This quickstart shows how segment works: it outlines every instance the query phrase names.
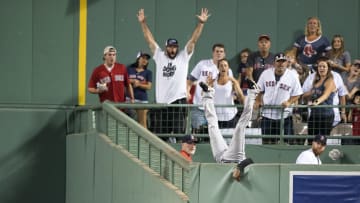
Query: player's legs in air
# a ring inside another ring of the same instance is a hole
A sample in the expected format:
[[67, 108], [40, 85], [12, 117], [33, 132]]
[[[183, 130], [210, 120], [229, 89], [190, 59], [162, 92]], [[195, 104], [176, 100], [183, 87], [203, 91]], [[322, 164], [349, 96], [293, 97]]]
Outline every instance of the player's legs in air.
[[210, 143], [213, 155], [217, 163], [238, 163], [238, 164], [233, 173], [233, 177], [237, 180], [240, 180], [240, 176], [246, 166], [254, 162], [250, 159], [246, 159], [245, 152], [245, 129], [249, 122], [252, 116], [252, 112], [255, 100], [259, 90], [256, 84], [253, 82], [253, 89], [248, 89], [248, 95], [246, 98], [243, 111], [234, 131], [230, 144], [228, 147], [219, 129], [218, 125], [218, 121], [213, 100], [214, 94], [215, 92], [213, 88], [209, 87], [204, 83], [199, 83], [203, 90], [203, 103], [205, 110], [205, 116], [208, 122], [208, 130], [210, 139]]
[[226, 162], [234, 162], [238, 163], [246, 159], [245, 152], [245, 129], [251, 119], [253, 107], [258, 90], [257, 86], [253, 89], [248, 89], [248, 95], [245, 101], [243, 112], [237, 124], [229, 146], [228, 147], [219, 129], [218, 125], [218, 121], [215, 109], [213, 100], [214, 94], [214, 89], [208, 86], [204, 83], [199, 83], [203, 90], [203, 103], [205, 110], [205, 116], [208, 122], [208, 128], [211, 146], [213, 155], [217, 163]]

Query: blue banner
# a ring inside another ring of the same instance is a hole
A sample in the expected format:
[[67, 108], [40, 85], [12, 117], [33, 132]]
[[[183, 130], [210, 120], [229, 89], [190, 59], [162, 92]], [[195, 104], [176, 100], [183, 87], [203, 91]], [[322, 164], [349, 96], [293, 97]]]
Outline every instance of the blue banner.
[[290, 199], [289, 203], [310, 203], [314, 202], [319, 203], [360, 203], [360, 172], [343, 172], [321, 171], [291, 171], [290, 174], [290, 193], [289, 195]]

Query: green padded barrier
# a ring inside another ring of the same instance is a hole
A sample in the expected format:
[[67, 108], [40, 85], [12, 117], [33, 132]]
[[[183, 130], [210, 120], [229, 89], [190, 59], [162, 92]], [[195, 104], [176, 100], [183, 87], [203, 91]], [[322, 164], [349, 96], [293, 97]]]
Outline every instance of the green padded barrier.
[[46, 202], [63, 203], [65, 200], [65, 148], [66, 122], [67, 116], [65, 112], [61, 110], [41, 108], [20, 109], [10, 108], [0, 108], [0, 127], [1, 131], [0, 142], [0, 202], [12, 203], [21, 202]]
[[94, 202], [112, 203], [113, 172], [114, 174], [117, 171], [113, 171], [113, 149], [115, 145], [111, 143], [109, 139], [105, 140], [97, 135], [96, 138], [95, 152], [94, 171]]
[[66, 203], [94, 203], [94, 174], [95, 152], [95, 139], [97, 134], [94, 132], [86, 134], [73, 134], [67, 136], [67, 153], [66, 176]]
[[261, 167], [253, 167], [251, 166], [247, 168], [247, 172], [245, 176], [241, 178], [241, 182], [234, 181], [232, 178], [232, 170], [235, 164], [201, 164], [200, 175], [200, 188], [199, 195], [200, 199], [199, 203], [216, 203], [220, 202], [224, 203], [239, 202], [253, 203], [262, 202], [279, 202], [278, 193], [279, 195], [279, 166], [275, 165], [261, 165]]

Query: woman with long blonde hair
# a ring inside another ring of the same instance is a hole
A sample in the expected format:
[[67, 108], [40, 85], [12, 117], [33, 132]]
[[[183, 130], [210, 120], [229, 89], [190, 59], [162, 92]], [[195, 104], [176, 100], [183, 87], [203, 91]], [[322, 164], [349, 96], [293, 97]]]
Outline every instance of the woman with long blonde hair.
[[313, 66], [316, 62], [319, 57], [324, 56], [327, 52], [331, 50], [331, 46], [329, 41], [326, 37], [322, 35], [322, 27], [319, 18], [315, 17], [308, 18], [306, 23], [304, 35], [300, 36], [293, 44], [292, 53], [295, 58], [297, 57], [300, 63], [307, 65], [312, 72], [314, 72], [314, 68]]

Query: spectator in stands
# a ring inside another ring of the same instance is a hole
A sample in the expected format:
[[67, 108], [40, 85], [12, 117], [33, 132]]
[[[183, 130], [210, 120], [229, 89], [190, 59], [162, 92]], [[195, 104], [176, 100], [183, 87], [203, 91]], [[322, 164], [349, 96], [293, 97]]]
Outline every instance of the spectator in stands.
[[269, 35], [260, 35], [258, 38], [258, 51], [254, 52], [249, 56], [248, 61], [248, 66], [246, 69], [246, 74], [249, 80], [248, 80], [250, 84], [249, 84], [251, 87], [251, 81], [253, 81], [257, 82], [262, 72], [268, 68], [273, 66], [274, 60], [274, 54], [270, 52], [271, 44], [270, 38]]
[[[149, 63], [150, 55], [146, 53], [140, 52], [137, 55], [136, 62], [132, 64], [128, 67], [128, 71], [130, 82], [133, 88], [135, 100], [136, 103], [148, 103], [148, 99], [147, 90], [150, 90], [152, 85], [152, 71], [148, 69], [147, 68], [147, 67]], [[138, 109], [136, 110], [138, 122], [145, 128], [147, 128], [147, 109]], [[131, 98], [127, 97], [127, 101]]]
[[348, 72], [343, 72], [341, 75], [341, 76], [348, 91], [347, 100], [347, 104], [351, 104], [352, 103], [354, 94], [359, 90], [360, 90], [360, 60], [356, 59], [358, 60], [354, 60], [354, 62], [352, 66], [350, 67], [350, 71]]
[[104, 50], [103, 55], [103, 59], [104, 63], [95, 68], [93, 71], [88, 84], [88, 91], [93, 94], [98, 94], [101, 103], [107, 100], [114, 102], [125, 102], [125, 89], [126, 87], [130, 97], [132, 104], [134, 101], [134, 97], [133, 90], [128, 77], [128, 73], [125, 65], [116, 62], [116, 58], [117, 50], [112, 46], [107, 46]]
[[320, 20], [316, 17], [311, 17], [307, 19], [307, 23], [305, 27], [305, 31], [304, 35], [300, 36], [294, 43], [293, 47], [292, 52], [295, 58], [298, 58], [300, 63], [308, 66], [310, 71], [313, 72], [315, 71], [313, 67], [319, 57], [322, 56], [332, 48], [328, 40], [325, 36], [322, 36], [322, 29]]
[[[215, 80], [218, 74], [218, 69], [217, 65], [219, 60], [225, 58], [225, 45], [217, 43], [213, 45], [212, 50], [212, 58], [199, 61], [191, 72], [188, 77], [187, 84], [187, 90], [190, 95], [190, 89], [195, 82], [195, 90], [193, 100], [193, 104], [200, 105], [202, 104], [201, 92], [202, 92], [201, 88], [199, 85], [200, 82], [207, 82], [208, 79]], [[191, 124], [194, 132], [199, 132], [201, 128], [207, 124], [204, 112], [203, 107], [194, 107], [191, 111]]]
[[[352, 122], [352, 135], [355, 136], [360, 136], [360, 99], [360, 90], [354, 94], [353, 101], [354, 107], [350, 109], [349, 117], [349, 121]], [[356, 144], [360, 144], [360, 140], [356, 140]]]
[[342, 36], [337, 34], [338, 35], [334, 35], [331, 44], [332, 49], [326, 55], [330, 58], [329, 63], [333, 71], [337, 72], [340, 74], [344, 72], [348, 72], [350, 70], [351, 62], [351, 57], [349, 52], [345, 50], [344, 39]]
[[182, 141], [181, 148], [180, 152], [183, 157], [189, 161], [192, 161], [192, 158], [196, 151], [196, 148], [197, 138], [192, 135], [186, 135], [182, 137]]
[[[187, 99], [187, 83], [188, 65], [196, 44], [202, 32], [205, 23], [210, 15], [209, 16], [208, 11], [206, 8], [201, 10], [200, 15], [197, 15], [198, 21], [197, 25], [191, 36], [190, 40], [186, 44], [183, 50], [179, 50], [179, 45], [177, 40], [173, 38], [169, 38], [166, 42], [165, 47], [166, 51], [163, 51], [155, 40], [147, 24], [144, 9], [139, 9], [137, 16], [143, 32], [145, 39], [148, 44], [156, 64], [156, 103], [177, 104], [185, 104]], [[165, 122], [161, 124], [167, 128], [163, 129], [162, 133], [182, 133], [185, 129], [184, 122], [185, 124], [185, 108], [178, 108], [170, 107], [162, 111], [162, 120]]]
[[[334, 80], [333, 74], [331, 72], [331, 68], [329, 67], [328, 58], [324, 57], [318, 58], [317, 66], [317, 70], [313, 81], [311, 90], [304, 93], [304, 97], [310, 100], [310, 106], [327, 105], [333, 105], [333, 101], [336, 90], [336, 86]], [[312, 108], [308, 122], [308, 135], [330, 135], [332, 124], [334, 120], [334, 113], [333, 108], [329, 107], [323, 108]]]
[[[255, 103], [255, 108], [258, 108], [262, 103], [264, 106], [262, 112], [261, 124], [262, 134], [265, 135], [280, 135], [281, 125], [281, 119], [284, 118], [284, 135], [293, 135], [292, 109], [290, 105], [296, 103], [303, 92], [297, 75], [292, 72], [288, 69], [288, 62], [284, 53], [280, 53], [275, 56], [274, 67], [266, 70], [261, 75], [257, 84], [260, 90]], [[266, 105], [280, 105], [285, 109], [266, 108]], [[274, 139], [263, 139], [264, 143], [273, 142], [276, 140]]]
[[[240, 103], [244, 103], [244, 96], [237, 80], [229, 75], [229, 63], [226, 59], [222, 59], [218, 61], [219, 74], [215, 82], [214, 80], [212, 85], [215, 90], [214, 101], [216, 105], [234, 105], [234, 92]], [[216, 112], [219, 123], [219, 128], [234, 128], [236, 124], [238, 119], [236, 116], [238, 111], [236, 107], [216, 107]], [[207, 81], [210, 83], [212, 81]]]
[[240, 55], [239, 53], [240, 61], [237, 72], [238, 72], [238, 82], [243, 92], [243, 94], [246, 94], [248, 87], [248, 83], [246, 80], [247, 76], [246, 73], [246, 69], [248, 65], [248, 58], [251, 53], [251, 50], [248, 48], [244, 48], [246, 49], [241, 50]]
[[308, 164], [321, 165], [322, 163], [320, 157], [321, 153], [325, 150], [326, 146], [326, 142], [327, 140], [326, 136], [322, 135], [315, 135], [315, 136], [312, 142], [312, 147], [309, 149], [300, 153], [296, 160], [296, 164]]
[[285, 50], [285, 55], [288, 60], [288, 65], [289, 69], [297, 75], [298, 75], [300, 82], [301, 86], [303, 84], [306, 78], [309, 74], [309, 72], [308, 67], [303, 65], [299, 64], [297, 60], [292, 54], [291, 50], [287, 50], [286, 52]]
[[[346, 105], [346, 96], [348, 92], [341, 77], [337, 72], [333, 71], [331, 71], [335, 83], [336, 89], [335, 94], [333, 100], [333, 105]], [[334, 107], [333, 109], [334, 113], [334, 120], [332, 126], [335, 127], [342, 121], [342, 122], [346, 123], [347, 120], [345, 111], [346, 111], [345, 107], [341, 107], [341, 115], [338, 107]], [[313, 82], [315, 78], [316, 73], [313, 73], [307, 77], [303, 84], [302, 89], [303, 87], [303, 92], [307, 92], [311, 90], [313, 86]], [[309, 98], [302, 97], [302, 99], [306, 105], [308, 101], [311, 102], [311, 98], [307, 97]]]

